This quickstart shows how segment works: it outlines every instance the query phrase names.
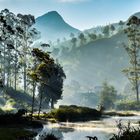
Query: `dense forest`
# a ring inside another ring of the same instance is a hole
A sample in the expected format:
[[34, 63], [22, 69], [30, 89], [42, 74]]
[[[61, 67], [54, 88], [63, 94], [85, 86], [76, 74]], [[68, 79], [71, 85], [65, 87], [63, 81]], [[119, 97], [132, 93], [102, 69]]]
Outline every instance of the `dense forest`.
[[39, 114], [43, 103], [45, 103], [44, 108], [53, 108], [58, 99], [60, 99], [62, 95], [63, 85], [63, 81], [66, 77], [62, 67], [58, 62], [53, 59], [47, 51], [42, 51], [46, 48], [51, 46], [49, 44], [41, 43], [40, 45], [36, 45], [36, 41], [40, 35], [38, 30], [32, 27], [35, 22], [34, 16], [30, 15], [24, 15], [20, 14], [16, 15], [7, 9], [1, 11], [0, 16], [0, 28], [1, 32], [0, 41], [1, 48], [0, 49], [0, 61], [1, 59], [0, 66], [1, 76], [0, 80], [1, 92], [1, 101], [6, 107], [10, 109], [10, 105], [14, 108], [22, 108], [29, 109], [33, 113], [34, 110], [39, 110]]

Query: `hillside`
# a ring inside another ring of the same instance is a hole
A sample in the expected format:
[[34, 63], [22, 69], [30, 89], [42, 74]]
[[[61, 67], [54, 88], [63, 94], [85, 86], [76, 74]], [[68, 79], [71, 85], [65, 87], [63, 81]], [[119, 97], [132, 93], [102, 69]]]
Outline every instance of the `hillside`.
[[59, 59], [61, 60], [62, 64], [64, 64], [64, 68], [67, 74], [67, 79], [69, 79], [77, 81], [82, 85], [84, 85], [88, 87], [92, 87], [98, 85], [99, 85], [105, 80], [109, 81], [111, 83], [115, 86], [117, 86], [120, 90], [120, 88], [124, 87], [127, 82], [126, 78], [121, 71], [125, 67], [126, 67], [128, 63], [128, 59], [127, 54], [121, 44], [127, 40], [125, 35], [121, 32], [109, 38], [98, 39], [98, 40], [89, 43], [84, 46], [79, 47], [73, 49], [69, 52], [62, 53]]

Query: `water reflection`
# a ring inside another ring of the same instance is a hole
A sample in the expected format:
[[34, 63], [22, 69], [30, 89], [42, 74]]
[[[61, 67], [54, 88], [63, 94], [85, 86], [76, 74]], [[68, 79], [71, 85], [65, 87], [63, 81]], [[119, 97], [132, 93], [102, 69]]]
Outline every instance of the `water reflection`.
[[55, 128], [51, 128], [51, 129], [45, 126], [41, 132], [40, 132], [36, 138], [36, 140], [44, 140], [44, 137], [48, 134], [52, 134], [58, 138], [59, 140], [63, 140], [63, 135], [61, 131], [61, 130]]
[[[72, 123], [68, 122], [64, 123], [51, 124], [50, 122], [48, 125], [44, 125], [44, 129], [43, 130], [39, 135], [50, 134], [50, 133], [55, 135], [57, 137], [61, 139], [59, 140], [85, 140], [87, 139], [86, 136], [93, 136], [91, 137], [97, 136], [99, 140], [107, 140], [111, 137], [113, 133], [117, 133], [116, 122], [116, 121], [121, 120], [122, 120], [122, 123], [125, 124], [129, 121], [131, 121], [132, 125], [135, 126], [137, 125], [138, 127], [138, 121], [140, 121], [140, 116], [134, 116], [130, 117], [117, 117], [105, 118], [101, 120], [97, 121], [84, 122]], [[37, 136], [37, 140], [41, 140], [38, 138]]]
[[67, 133], [63, 133], [64, 139], [65, 140], [86, 140], [87, 139], [86, 136], [94, 136], [92, 137], [97, 136], [99, 140], [108, 140], [108, 139], [111, 135], [111, 134], [101, 131], [90, 131], [80, 130], [76, 130], [73, 132]]

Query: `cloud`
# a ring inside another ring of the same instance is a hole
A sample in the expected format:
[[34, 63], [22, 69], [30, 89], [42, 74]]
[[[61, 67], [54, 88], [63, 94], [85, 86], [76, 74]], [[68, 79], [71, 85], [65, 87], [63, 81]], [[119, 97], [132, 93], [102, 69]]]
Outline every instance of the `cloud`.
[[90, 1], [88, 0], [56, 0], [59, 2], [66, 3], [79, 2]]

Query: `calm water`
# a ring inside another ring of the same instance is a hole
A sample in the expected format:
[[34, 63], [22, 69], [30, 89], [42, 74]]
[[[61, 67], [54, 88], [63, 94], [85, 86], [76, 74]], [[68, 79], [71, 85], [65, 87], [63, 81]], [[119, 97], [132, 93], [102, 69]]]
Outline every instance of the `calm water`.
[[[68, 123], [70, 122], [56, 124], [52, 124], [44, 125], [44, 129], [38, 134], [40, 135], [44, 135], [49, 133], [53, 133], [55, 135], [61, 139], [59, 140], [87, 140], [86, 136], [97, 136], [98, 138], [98, 140], [107, 140], [111, 137], [113, 133], [117, 133], [118, 129], [116, 127], [116, 122], [120, 120], [122, 120], [122, 123], [126, 125], [129, 120], [134, 127], [138, 126], [138, 121], [140, 121], [140, 116], [134, 116], [132, 117], [117, 117], [105, 118], [101, 120], [97, 121], [82, 122], [76, 123]], [[37, 135], [37, 140], [40, 140]]]

